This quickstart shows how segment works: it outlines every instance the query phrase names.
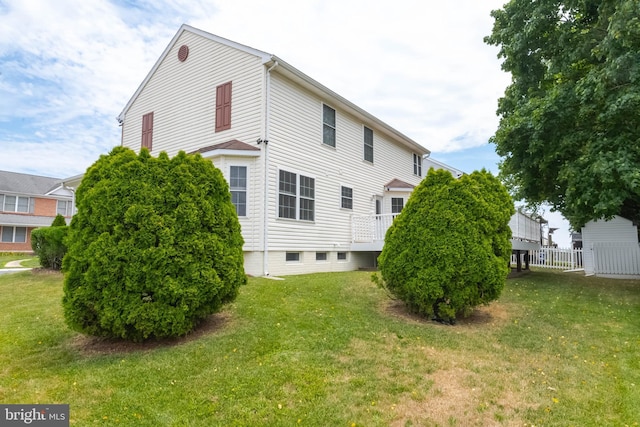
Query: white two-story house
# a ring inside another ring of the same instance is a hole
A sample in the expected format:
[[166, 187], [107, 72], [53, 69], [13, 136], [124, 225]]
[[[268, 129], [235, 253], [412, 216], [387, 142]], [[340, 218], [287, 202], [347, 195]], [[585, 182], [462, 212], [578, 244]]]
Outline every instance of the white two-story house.
[[252, 275], [282, 275], [314, 272], [350, 270], [373, 266], [382, 245], [383, 234], [394, 213], [400, 212], [412, 191], [426, 173], [424, 159], [430, 153], [427, 149], [274, 55], [214, 35], [183, 24], [118, 117], [122, 130], [122, 145], [137, 151], [146, 146], [154, 156], [165, 150], [171, 157], [181, 150], [190, 153], [198, 152], [217, 166], [228, 181], [242, 229], [246, 272]]

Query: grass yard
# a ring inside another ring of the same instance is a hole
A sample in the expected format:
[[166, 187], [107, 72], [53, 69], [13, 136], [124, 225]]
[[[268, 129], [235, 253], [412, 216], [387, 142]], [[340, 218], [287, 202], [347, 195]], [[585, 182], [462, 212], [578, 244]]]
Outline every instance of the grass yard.
[[5, 264], [11, 261], [24, 260], [22, 264], [23, 267], [34, 268], [39, 267], [40, 263], [38, 257], [32, 254], [6, 253], [0, 253], [0, 268], [5, 267]]
[[412, 317], [370, 282], [370, 273], [356, 272], [287, 277], [284, 281], [251, 278], [235, 303], [206, 322], [193, 336], [171, 342], [136, 344], [102, 341], [82, 336], [65, 328], [61, 311], [62, 277], [56, 273], [28, 272], [0, 276], [0, 403], [70, 403], [72, 425], [209, 426], [493, 426], [636, 426], [640, 420], [640, 282], [586, 278], [581, 275], [537, 270], [531, 274], [508, 280], [502, 298], [455, 326], [446, 326]]

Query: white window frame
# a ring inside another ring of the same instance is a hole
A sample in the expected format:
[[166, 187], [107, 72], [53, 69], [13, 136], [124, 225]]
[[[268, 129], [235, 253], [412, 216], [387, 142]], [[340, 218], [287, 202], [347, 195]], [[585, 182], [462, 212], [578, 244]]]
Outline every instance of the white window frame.
[[[403, 197], [392, 197], [391, 200], [391, 213], [394, 214], [398, 214], [403, 210], [405, 202]], [[394, 213], [394, 208], [397, 208], [397, 206], [394, 206], [394, 201], [396, 200], [400, 200], [402, 201], [402, 205], [399, 211], [395, 211]]]
[[[27, 241], [27, 231], [28, 233], [27, 227], [2, 226], [1, 228], [0, 239], [0, 243], [26, 243]], [[16, 241], [16, 233], [18, 229], [24, 229], [24, 240], [22, 241]], [[7, 229], [11, 229], [11, 241], [5, 240], [5, 234]]]
[[[58, 198], [56, 208], [56, 213], [66, 217], [71, 215], [71, 204], [72, 202], [68, 200], [59, 200]], [[65, 208], [61, 209], [61, 204], [63, 204], [64, 202], [64, 207]]]
[[[245, 211], [242, 216], [238, 211], [238, 207], [235, 202], [233, 203], [236, 209], [236, 212], [239, 217], [245, 218], [249, 216], [249, 202], [248, 192], [249, 174], [249, 167], [246, 165], [229, 165], [229, 185], [230, 191], [232, 195], [232, 203], [233, 201], [233, 193], [244, 193], [245, 197], [244, 205]], [[245, 184], [244, 188], [232, 186], [232, 168], [244, 168], [245, 172]]]
[[[329, 104], [322, 103], [322, 141], [323, 145], [334, 148], [336, 148], [337, 144], [337, 113], [336, 109], [328, 105]], [[325, 136], [325, 127], [333, 130], [333, 144], [327, 143]], [[325, 107], [333, 111], [333, 124], [327, 123], [325, 115]]]
[[[278, 168], [278, 199], [276, 205], [276, 215], [277, 219], [302, 221], [307, 222], [315, 222], [316, 212], [317, 212], [316, 205], [316, 177], [312, 175], [295, 171], [290, 169]], [[295, 217], [280, 216], [281, 196], [294, 197], [295, 199]], [[296, 179], [295, 186], [295, 194], [288, 192], [283, 192], [280, 185], [281, 181], [280, 176], [281, 172], [288, 173], [294, 175]], [[302, 207], [301, 200], [311, 200], [313, 206], [312, 213], [313, 219], [301, 218]], [[301, 192], [302, 186], [302, 178], [304, 178], [313, 180], [313, 193], [312, 197], [304, 197]]]
[[[301, 263], [302, 261], [302, 256], [300, 252], [298, 251], [288, 251], [286, 252], [285, 253], [285, 262], [288, 263]], [[295, 255], [295, 258], [298, 258], [296, 259], [288, 259], [290, 255]]]
[[[26, 196], [4, 194], [0, 194], [0, 211], [6, 212], [17, 213], [33, 213], [34, 199], [30, 197]], [[7, 209], [7, 199], [11, 197], [14, 201], [12, 209]], [[26, 210], [19, 209], [21, 204], [20, 202], [21, 200], [24, 207], [24, 201], [26, 198]]]
[[414, 175], [421, 177], [422, 177], [422, 156], [418, 154], [414, 153], [413, 154], [413, 167]]
[[[353, 191], [353, 187], [345, 185], [341, 185], [340, 188], [340, 208], [343, 209], [349, 210], [353, 210], [354, 200]], [[351, 197], [345, 197], [344, 192], [345, 188], [351, 191]], [[346, 207], [344, 204], [345, 200], [349, 200], [351, 205], [350, 207]]]
[[[374, 164], [374, 133], [372, 129], [368, 127], [363, 125], [363, 160], [370, 163]], [[371, 134], [371, 140], [370, 144], [367, 143], [367, 129]], [[367, 148], [370, 147], [371, 155], [371, 159], [367, 159]]]

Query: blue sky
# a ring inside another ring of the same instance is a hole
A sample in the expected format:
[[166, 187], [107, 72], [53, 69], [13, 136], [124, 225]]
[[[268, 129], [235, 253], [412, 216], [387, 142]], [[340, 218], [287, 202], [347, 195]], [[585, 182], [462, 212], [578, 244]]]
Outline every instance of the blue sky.
[[509, 82], [509, 76], [501, 71], [496, 48], [484, 44], [482, 40], [492, 29], [491, 9], [501, 8], [505, 0], [462, 0], [424, 4], [413, 0], [397, 0], [392, 4], [378, 0], [145, 0], [0, 0], [0, 169], [62, 178], [83, 173], [98, 157], [120, 143], [120, 131], [116, 118], [181, 25], [186, 23], [206, 31], [276, 55], [431, 150], [433, 158], [467, 172], [482, 168], [497, 172], [498, 158], [488, 140], [499, 124], [495, 112], [498, 100]]

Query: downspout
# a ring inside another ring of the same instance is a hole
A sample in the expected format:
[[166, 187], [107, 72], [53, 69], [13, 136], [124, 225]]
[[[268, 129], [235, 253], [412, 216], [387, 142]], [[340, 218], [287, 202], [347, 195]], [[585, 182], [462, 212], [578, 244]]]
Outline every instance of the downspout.
[[268, 229], [269, 211], [268, 202], [269, 180], [269, 152], [268, 148], [269, 142], [270, 116], [270, 104], [271, 98], [270, 94], [271, 86], [270, 72], [279, 65], [276, 60], [273, 65], [266, 70], [266, 80], [265, 113], [265, 117], [264, 140], [261, 142], [264, 142], [264, 180], [263, 219], [263, 276], [267, 277], [269, 276], [268, 265], [268, 254], [269, 248], [268, 237]]

